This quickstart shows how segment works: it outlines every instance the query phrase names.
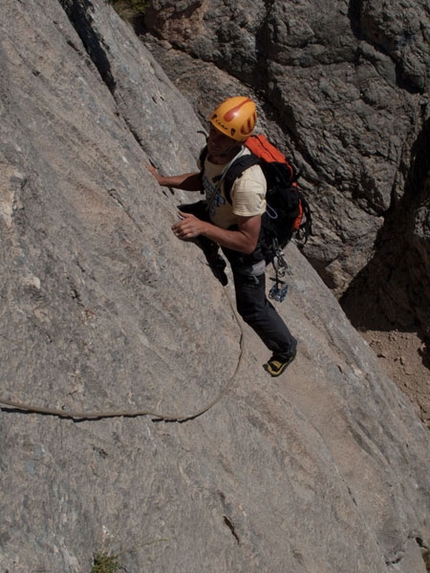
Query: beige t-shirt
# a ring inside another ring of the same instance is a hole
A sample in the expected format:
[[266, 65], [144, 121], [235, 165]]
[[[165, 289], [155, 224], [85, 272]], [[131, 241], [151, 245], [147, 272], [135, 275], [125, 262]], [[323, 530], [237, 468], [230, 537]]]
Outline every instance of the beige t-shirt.
[[[266, 191], [266, 180], [260, 166], [256, 165], [252, 166], [244, 171], [242, 175], [233, 184], [230, 195], [231, 197], [231, 205], [226, 199], [224, 193], [224, 183], [220, 184], [220, 180], [228, 164], [224, 165], [212, 164], [206, 157], [204, 165], [203, 185], [206, 195], [206, 201], [210, 204], [209, 215], [212, 223], [222, 228], [226, 229], [233, 225], [237, 224], [238, 216], [249, 217], [259, 215], [264, 213], [266, 208], [266, 203], [265, 199]], [[250, 154], [250, 151], [244, 147], [240, 155]]]

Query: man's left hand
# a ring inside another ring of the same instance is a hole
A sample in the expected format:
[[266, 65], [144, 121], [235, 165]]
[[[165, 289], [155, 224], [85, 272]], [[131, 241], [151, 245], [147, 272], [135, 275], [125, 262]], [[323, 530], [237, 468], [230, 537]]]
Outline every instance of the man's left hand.
[[179, 211], [180, 216], [181, 220], [172, 226], [172, 230], [176, 237], [182, 240], [186, 240], [198, 237], [203, 232], [204, 226], [207, 224], [199, 219], [192, 214]]

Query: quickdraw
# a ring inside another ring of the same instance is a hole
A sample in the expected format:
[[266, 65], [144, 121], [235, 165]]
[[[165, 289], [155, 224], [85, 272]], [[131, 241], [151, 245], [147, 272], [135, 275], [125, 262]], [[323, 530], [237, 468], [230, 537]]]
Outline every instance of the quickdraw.
[[272, 263], [275, 270], [276, 276], [274, 279], [275, 283], [270, 290], [268, 297], [281, 303], [285, 299], [288, 289], [288, 284], [283, 279], [287, 273], [290, 274], [291, 272], [289, 268], [285, 254], [278, 243], [277, 239], [274, 239], [273, 244], [275, 255]]

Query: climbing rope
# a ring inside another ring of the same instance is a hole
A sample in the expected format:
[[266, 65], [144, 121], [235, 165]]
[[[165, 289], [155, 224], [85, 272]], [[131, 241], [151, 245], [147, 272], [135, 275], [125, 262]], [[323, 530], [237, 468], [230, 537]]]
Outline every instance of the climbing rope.
[[[234, 306], [228, 293], [224, 290], [225, 295], [229, 303], [241, 331], [240, 340], [240, 351], [235, 370], [227, 383], [210, 403], [196, 412], [185, 415], [174, 415], [159, 413], [148, 409], [131, 411], [127, 410], [100, 411], [90, 412], [78, 412], [52, 408], [48, 407], [40, 407], [15, 401], [4, 399], [0, 397], [0, 404], [11, 409], [40, 414], [54, 416], [76, 420], [97, 420], [105, 418], [130, 417], [135, 417], [150, 416], [160, 421], [171, 422], [185, 422], [199, 417], [214, 407], [229, 390], [233, 382], [240, 367], [243, 358], [244, 344], [244, 331]], [[0, 407], [0, 411], [5, 409]]]

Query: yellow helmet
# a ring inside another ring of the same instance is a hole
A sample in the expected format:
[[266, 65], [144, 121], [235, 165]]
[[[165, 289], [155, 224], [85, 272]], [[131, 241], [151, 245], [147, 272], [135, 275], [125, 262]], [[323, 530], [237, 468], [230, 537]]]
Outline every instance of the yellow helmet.
[[252, 133], [256, 124], [257, 118], [256, 107], [253, 101], [246, 97], [240, 96], [236, 96], [223, 101], [212, 113], [210, 117], [210, 123], [221, 132], [233, 139], [240, 142], [244, 142]]

